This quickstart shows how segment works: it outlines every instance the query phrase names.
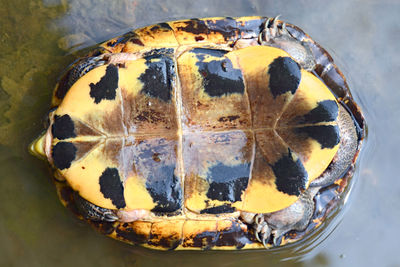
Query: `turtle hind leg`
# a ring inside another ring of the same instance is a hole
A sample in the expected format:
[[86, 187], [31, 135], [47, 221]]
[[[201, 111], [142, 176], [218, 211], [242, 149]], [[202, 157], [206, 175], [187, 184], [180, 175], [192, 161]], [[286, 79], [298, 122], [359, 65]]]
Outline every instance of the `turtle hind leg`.
[[311, 220], [314, 213], [315, 208], [314, 197], [316, 195], [320, 188], [314, 187], [315, 188], [310, 188], [301, 194], [299, 198], [295, 203], [288, 207], [282, 210], [276, 212], [270, 213], [265, 215], [265, 220], [273, 230], [271, 232], [273, 235], [273, 246], [279, 246], [281, 242], [281, 238], [288, 232], [292, 230], [301, 231], [305, 230], [309, 224]]
[[113, 222], [117, 220], [118, 220], [118, 218], [112, 210], [100, 207], [93, 204], [84, 199], [76, 192], [74, 192], [73, 195], [74, 202], [80, 214], [86, 219], [94, 221], [100, 221]]
[[253, 227], [256, 239], [263, 243], [266, 248], [268, 248], [267, 244], [272, 237], [272, 245], [275, 247], [280, 245], [282, 237], [288, 232], [292, 230], [302, 231], [306, 229], [312, 218], [315, 208], [314, 197], [321, 187], [313, 187], [315, 188], [310, 188], [301, 194], [298, 200], [290, 206], [282, 210], [270, 213], [262, 214], [254, 214], [242, 212], [241, 217], [244, 221]]

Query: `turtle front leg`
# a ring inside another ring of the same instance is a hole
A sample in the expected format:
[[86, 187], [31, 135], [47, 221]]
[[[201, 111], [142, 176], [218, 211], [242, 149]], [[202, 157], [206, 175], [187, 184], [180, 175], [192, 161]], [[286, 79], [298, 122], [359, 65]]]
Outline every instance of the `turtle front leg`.
[[273, 237], [273, 246], [279, 246], [283, 235], [292, 230], [303, 231], [311, 221], [315, 206], [313, 199], [316, 193], [319, 191], [320, 187], [313, 187], [305, 191], [294, 204], [282, 210], [271, 213], [259, 214], [255, 214], [244, 212], [242, 212], [241, 217], [244, 221], [252, 226], [255, 232], [256, 239], [263, 243], [266, 248], [268, 248], [267, 244], [272, 235]]
[[73, 196], [74, 202], [81, 215], [86, 219], [88, 219], [94, 221], [100, 221], [113, 222], [119, 219], [118, 217], [112, 210], [100, 207], [93, 204], [84, 199], [76, 192], [74, 192]]
[[273, 18], [269, 18], [264, 22], [263, 28], [258, 37], [258, 43], [261, 45], [276, 47], [285, 51], [301, 65], [301, 67], [308, 71], [314, 70], [316, 63], [310, 47], [306, 42], [302, 42], [293, 37], [286, 28], [286, 24], [283, 22], [278, 20], [279, 16]]

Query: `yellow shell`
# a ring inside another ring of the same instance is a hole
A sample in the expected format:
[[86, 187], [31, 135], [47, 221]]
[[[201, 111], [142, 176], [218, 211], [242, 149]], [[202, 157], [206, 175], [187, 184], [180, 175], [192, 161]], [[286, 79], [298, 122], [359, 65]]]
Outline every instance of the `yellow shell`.
[[[283, 209], [296, 201], [301, 192], [324, 171], [336, 153], [339, 141], [338, 129], [336, 121], [338, 110], [336, 99], [325, 85], [313, 75], [301, 69], [287, 53], [277, 48], [262, 46], [254, 46], [228, 52], [214, 49], [195, 48], [182, 53], [176, 61], [173, 52], [125, 62], [122, 67], [111, 64], [96, 68], [87, 73], [72, 86], [55, 112], [53, 148], [53, 161], [74, 190], [87, 200], [101, 207], [112, 209], [145, 209], [163, 212], [176, 212], [184, 207], [196, 213], [224, 213], [238, 210], [259, 213], [266, 213]], [[275, 71], [286, 72], [293, 77], [293, 81], [276, 88], [274, 76]], [[63, 164], [68, 152], [54, 153], [61, 144], [71, 146], [76, 153], [66, 168]], [[102, 180], [110, 179], [115, 192], [106, 192]], [[65, 137], [56, 134], [66, 128], [69, 123], [71, 134]], [[319, 119], [314, 113], [321, 108], [326, 114]], [[329, 144], [322, 143], [325, 138]], [[172, 188], [169, 193], [165, 188]]]

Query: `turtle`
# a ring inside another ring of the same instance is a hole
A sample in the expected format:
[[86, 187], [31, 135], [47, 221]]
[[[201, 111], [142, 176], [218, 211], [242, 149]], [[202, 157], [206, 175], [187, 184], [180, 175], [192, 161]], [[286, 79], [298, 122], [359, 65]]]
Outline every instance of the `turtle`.
[[249, 17], [221, 17], [181, 20], [161, 23], [134, 30], [96, 46], [85, 56], [78, 59], [62, 74], [54, 90], [46, 130], [29, 146], [32, 153], [47, 160], [52, 170], [59, 197], [64, 206], [104, 234], [121, 241], [160, 250], [217, 249], [225, 250], [275, 248], [299, 241], [317, 229], [337, 206], [348, 186], [364, 136], [365, 123], [361, 110], [352, 97], [345, 78], [327, 51], [296, 26], [274, 18], [253, 16]]

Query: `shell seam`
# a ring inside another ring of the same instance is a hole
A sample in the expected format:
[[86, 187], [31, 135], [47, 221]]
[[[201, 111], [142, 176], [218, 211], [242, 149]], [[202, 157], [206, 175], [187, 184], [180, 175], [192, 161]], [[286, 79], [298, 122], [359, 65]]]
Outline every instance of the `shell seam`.
[[[252, 178], [253, 169], [255, 158], [256, 148], [256, 144], [255, 133], [253, 127], [253, 121], [251, 105], [250, 98], [248, 93], [248, 89], [245, 77], [243, 76], [243, 82], [245, 86], [245, 92], [248, 104], [248, 113], [250, 118], [251, 128], [250, 132], [252, 133], [253, 142], [252, 149], [252, 153], [250, 165], [249, 177], [248, 182], [248, 187], [250, 184], [250, 182]], [[242, 211], [244, 207], [247, 194], [247, 192], [246, 194], [247, 188], [244, 192], [243, 200], [242, 201], [241, 209]], [[242, 69], [238, 59], [236, 59], [237, 63], [239, 66], [242, 71]]]
[[[185, 212], [184, 204], [185, 200], [185, 176], [183, 158], [183, 141], [182, 118], [182, 89], [179, 74], [179, 69], [178, 62], [177, 53], [181, 45], [179, 44], [174, 31], [172, 30], [175, 39], [178, 44], [174, 53], [174, 64], [176, 76], [175, 87], [175, 100], [176, 116], [176, 120], [178, 128], [177, 130], [178, 138], [177, 157], [177, 161], [179, 161], [179, 170], [181, 186], [182, 194], [182, 212], [186, 217]], [[183, 231], [184, 227], [182, 225], [182, 230], [181, 234], [183, 237]], [[170, 26], [172, 29], [171, 25]]]

